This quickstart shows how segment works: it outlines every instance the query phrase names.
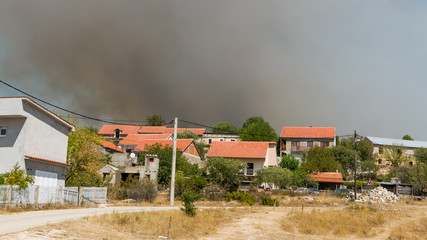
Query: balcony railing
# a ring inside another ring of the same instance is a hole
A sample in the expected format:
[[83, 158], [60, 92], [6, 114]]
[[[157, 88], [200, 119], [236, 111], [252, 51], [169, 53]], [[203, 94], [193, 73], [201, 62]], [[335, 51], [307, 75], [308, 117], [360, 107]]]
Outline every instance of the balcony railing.
[[291, 151], [307, 151], [311, 149], [311, 147], [305, 146], [292, 146], [291, 149]]

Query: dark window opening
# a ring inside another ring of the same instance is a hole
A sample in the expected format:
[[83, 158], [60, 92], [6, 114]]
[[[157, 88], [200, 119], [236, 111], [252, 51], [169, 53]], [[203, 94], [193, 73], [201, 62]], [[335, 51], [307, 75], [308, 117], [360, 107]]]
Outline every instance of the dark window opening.
[[313, 141], [307, 141], [307, 146], [309, 147], [313, 147]]
[[247, 167], [246, 172], [247, 175], [253, 175], [254, 173], [254, 164], [252, 163], [247, 163]]
[[149, 158], [149, 162], [154, 162], [154, 158]]
[[0, 127], [0, 137], [5, 137], [7, 133], [7, 128], [3, 127]]

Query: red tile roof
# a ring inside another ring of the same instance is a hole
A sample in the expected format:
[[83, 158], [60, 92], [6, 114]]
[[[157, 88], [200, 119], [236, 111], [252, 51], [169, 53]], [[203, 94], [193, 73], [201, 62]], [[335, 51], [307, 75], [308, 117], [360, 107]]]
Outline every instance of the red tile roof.
[[117, 129], [119, 129], [123, 131], [119, 133], [122, 135], [135, 134], [139, 133], [138, 132], [141, 127], [140, 126], [130, 125], [103, 125], [101, 129], [99, 130], [98, 134], [103, 135], [110, 135], [114, 134], [114, 130]]
[[211, 145], [206, 157], [216, 157], [237, 158], [260, 158], [265, 159], [266, 157], [270, 142], [220, 142], [214, 141]]
[[167, 126], [142, 126], [140, 130], [139, 129], [139, 133], [144, 134], [161, 134], [165, 131], [166, 127]]
[[[168, 144], [171, 148], [173, 145], [173, 139], [169, 139], [165, 140], [143, 140], [136, 146], [134, 150], [137, 151], [144, 151], [146, 145], [151, 146], [157, 144], [157, 143], [163, 146], [167, 146]], [[194, 141], [191, 139], [177, 139], [177, 149], [181, 151], [183, 151]]]
[[[178, 128], [177, 131], [177, 133], [181, 133], [187, 130], [190, 131], [194, 132], [195, 134], [201, 136], [199, 135], [203, 135], [203, 133], [207, 130], [203, 128]], [[173, 134], [174, 132], [174, 128], [167, 128], [164, 132], [164, 133]]]
[[341, 173], [331, 172], [320, 172], [322, 173], [317, 173], [312, 175], [315, 181], [318, 182], [329, 182], [338, 183], [342, 183], [344, 182]]
[[281, 138], [331, 138], [335, 138], [335, 128], [329, 127], [330, 128], [318, 127], [283, 127], [282, 130], [281, 134]]
[[143, 140], [156, 140], [167, 139], [172, 135], [170, 134], [129, 134], [129, 135], [125, 137], [122, 141], [120, 141], [119, 145], [137, 145]]
[[125, 151], [124, 151], [114, 144], [110, 142], [106, 141], [102, 141], [104, 140], [100, 141], [100, 144], [105, 147], [119, 152], [126, 153]]
[[42, 158], [32, 156], [26, 155], [24, 156], [27, 158], [33, 159], [35, 160], [46, 161], [46, 162], [58, 164], [67, 166], [71, 166], [72, 165], [67, 163], [56, 161], [50, 160]]

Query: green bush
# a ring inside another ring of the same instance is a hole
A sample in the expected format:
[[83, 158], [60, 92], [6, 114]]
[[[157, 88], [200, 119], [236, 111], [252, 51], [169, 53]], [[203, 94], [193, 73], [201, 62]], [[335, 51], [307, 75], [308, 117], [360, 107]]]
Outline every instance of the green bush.
[[271, 197], [262, 195], [260, 197], [261, 201], [261, 205], [274, 206], [278, 207], [280, 202], [275, 199]]
[[131, 198], [138, 202], [143, 201], [153, 202], [157, 196], [157, 185], [155, 182], [145, 179], [140, 181], [137, 179], [130, 179], [129, 181], [123, 182], [119, 185], [117, 184], [113, 186], [108, 189], [108, 197], [112, 199], [122, 200], [126, 199]]
[[254, 205], [257, 201], [256, 197], [249, 193], [241, 191], [235, 191], [237, 192], [228, 193], [226, 199], [228, 200], [226, 201], [236, 200], [242, 203], [250, 206]]
[[18, 164], [15, 164], [15, 165], [11, 171], [9, 172], [4, 173], [0, 174], [0, 185], [15, 185], [19, 186], [24, 189], [25, 189], [29, 186], [27, 185], [34, 183], [34, 176], [26, 174], [26, 171], [20, 168]]
[[181, 208], [181, 210], [185, 212], [186, 215], [194, 217], [195, 216], [197, 212], [196, 213], [197, 208], [194, 205], [194, 201], [198, 200], [200, 198], [200, 194], [195, 193], [192, 191], [185, 191], [187, 192], [183, 192], [180, 197], [180, 200], [184, 202], [184, 208]]

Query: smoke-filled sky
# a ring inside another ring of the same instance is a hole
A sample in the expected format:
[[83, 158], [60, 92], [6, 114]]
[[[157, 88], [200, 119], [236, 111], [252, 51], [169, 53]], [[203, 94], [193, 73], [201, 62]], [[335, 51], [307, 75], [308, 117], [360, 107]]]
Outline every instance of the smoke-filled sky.
[[[327, 1], [279, 0], [275, 1], [223, 0], [208, 1], [196, 0], [120, 0], [27, 1], [1, 0], [0, 5], [0, 79], [50, 102], [81, 113], [105, 119], [144, 119], [156, 112], [168, 121], [176, 117], [210, 126], [219, 121], [229, 121], [240, 127], [247, 116], [262, 115], [278, 132], [284, 126], [314, 126], [337, 127], [337, 135], [350, 134], [355, 128], [361, 135], [400, 138], [407, 133], [417, 140], [427, 140], [426, 115], [423, 103], [427, 103], [427, 1]], [[22, 95], [1, 84], [0, 96]]]

